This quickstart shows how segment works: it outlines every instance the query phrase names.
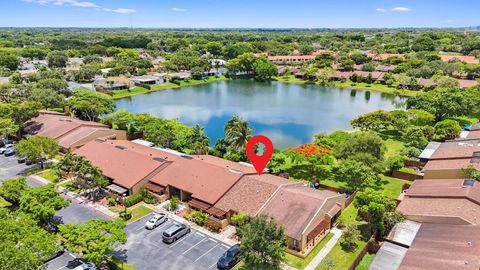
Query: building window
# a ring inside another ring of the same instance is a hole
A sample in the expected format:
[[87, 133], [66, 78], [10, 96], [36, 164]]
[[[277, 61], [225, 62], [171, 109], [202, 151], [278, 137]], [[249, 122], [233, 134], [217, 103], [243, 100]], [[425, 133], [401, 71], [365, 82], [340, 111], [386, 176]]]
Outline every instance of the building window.
[[293, 247], [298, 249], [299, 247], [299, 241], [295, 239], [293, 241]]

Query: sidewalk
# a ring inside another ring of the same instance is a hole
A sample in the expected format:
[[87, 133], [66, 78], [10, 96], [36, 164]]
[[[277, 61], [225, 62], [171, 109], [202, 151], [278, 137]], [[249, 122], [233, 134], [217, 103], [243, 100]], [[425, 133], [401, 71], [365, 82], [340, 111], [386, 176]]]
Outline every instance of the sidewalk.
[[336, 227], [332, 228], [330, 232], [332, 232], [334, 235], [320, 251], [304, 269], [305, 270], [314, 270], [321, 262], [325, 257], [333, 248], [341, 236], [342, 235], [342, 231]]

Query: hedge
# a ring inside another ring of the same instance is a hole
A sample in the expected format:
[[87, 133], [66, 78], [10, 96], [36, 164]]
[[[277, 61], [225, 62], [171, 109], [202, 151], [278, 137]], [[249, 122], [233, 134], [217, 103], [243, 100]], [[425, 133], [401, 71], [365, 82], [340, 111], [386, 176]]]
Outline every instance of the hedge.
[[141, 201], [142, 201], [143, 197], [141, 194], [135, 194], [125, 199], [124, 205], [127, 207], [129, 207], [136, 204]]

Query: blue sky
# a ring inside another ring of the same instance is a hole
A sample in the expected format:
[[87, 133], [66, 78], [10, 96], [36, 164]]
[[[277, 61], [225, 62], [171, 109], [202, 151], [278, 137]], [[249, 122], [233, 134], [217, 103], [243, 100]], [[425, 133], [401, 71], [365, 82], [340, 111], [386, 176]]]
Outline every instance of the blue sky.
[[222, 0], [32, 0], [6, 0], [1, 3], [0, 27], [138, 27], [158, 28], [181, 27], [262, 27], [275, 28], [282, 27], [305, 28], [321, 28], [326, 27], [339, 28], [362, 27], [456, 27], [480, 25], [478, 13], [480, 9], [480, 1], [468, 0], [408, 0], [403, 1], [387, 0], [382, 1], [368, 0], [321, 0], [242, 0], [238, 1]]

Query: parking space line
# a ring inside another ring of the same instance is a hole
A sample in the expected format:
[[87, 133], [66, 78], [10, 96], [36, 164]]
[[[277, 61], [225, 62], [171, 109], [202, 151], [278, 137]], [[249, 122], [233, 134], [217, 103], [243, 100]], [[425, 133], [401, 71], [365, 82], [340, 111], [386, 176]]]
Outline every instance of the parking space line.
[[196, 259], [194, 262], [196, 262], [207, 254], [218, 246], [219, 245], [216, 245], [210, 249], [205, 253]]
[[216, 261], [215, 263], [211, 265], [208, 269], [210, 269], [218, 264], [217, 263]]
[[198, 245], [204, 241], [205, 241], [205, 237], [204, 239], [202, 239], [191, 247], [186, 250], [186, 251], [182, 253], [182, 255], [187, 253], [189, 251], [194, 248]]
[[219, 242], [213, 239], [214, 238], [209, 238], [207, 239], [215, 243], [217, 243]]
[[199, 235], [203, 237], [205, 236], [205, 235], [198, 232], [195, 233]]
[[222, 246], [228, 249], [230, 248], [230, 247], [224, 244], [221, 244]]
[[172, 248], [177, 245], [181, 242], [184, 241], [184, 240], [194, 234], [189, 233], [191, 234], [189, 234], [185, 236], [175, 243], [172, 245], [168, 247], [171, 248]]

